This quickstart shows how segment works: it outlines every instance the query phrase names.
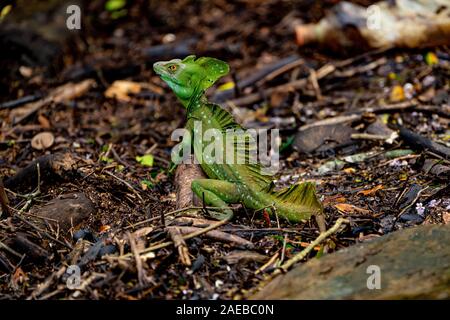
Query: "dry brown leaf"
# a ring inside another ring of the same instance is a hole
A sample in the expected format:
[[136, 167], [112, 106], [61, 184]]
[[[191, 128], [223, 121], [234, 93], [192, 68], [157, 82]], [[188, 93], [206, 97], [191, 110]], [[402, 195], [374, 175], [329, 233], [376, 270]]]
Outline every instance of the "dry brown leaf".
[[325, 197], [325, 200], [324, 198], [323, 203], [324, 205], [329, 204], [338, 203], [342, 203], [348, 200], [344, 197], [338, 195], [336, 196]]
[[114, 81], [112, 85], [105, 91], [105, 96], [108, 98], [114, 98], [118, 100], [127, 102], [131, 100], [131, 98], [128, 94], [136, 94], [140, 92], [142, 88], [141, 84], [135, 82], [123, 80], [116, 80], [118, 81]]
[[357, 193], [358, 195], [360, 194], [366, 196], [370, 195], [374, 195], [378, 190], [382, 190], [383, 189], [383, 185], [378, 185], [373, 188], [366, 190], [362, 190]]
[[12, 280], [15, 286], [16, 286], [19, 284], [21, 284], [29, 280], [29, 279], [26, 273], [19, 267], [15, 270], [15, 271], [12, 277]]
[[391, 102], [399, 102], [404, 100], [405, 99], [405, 95], [403, 87], [399, 85], [395, 85], [392, 89], [390, 94], [390, 98]]
[[40, 114], [38, 117], [38, 121], [42, 128], [46, 129], [50, 129], [51, 127], [50, 121], [44, 116]]
[[55, 102], [60, 103], [69, 101], [79, 97], [85, 94], [90, 88], [94, 86], [95, 82], [93, 79], [87, 79], [77, 83], [68, 83], [57, 88], [52, 92], [50, 97], [54, 103]]
[[345, 203], [340, 203], [333, 206], [341, 212], [348, 214], [357, 213], [362, 213], [367, 214], [371, 213], [371, 211], [366, 209], [360, 208], [351, 204]]
[[356, 171], [356, 169], [350, 167], [348, 168], [343, 169], [344, 172], [350, 174], [355, 173]]

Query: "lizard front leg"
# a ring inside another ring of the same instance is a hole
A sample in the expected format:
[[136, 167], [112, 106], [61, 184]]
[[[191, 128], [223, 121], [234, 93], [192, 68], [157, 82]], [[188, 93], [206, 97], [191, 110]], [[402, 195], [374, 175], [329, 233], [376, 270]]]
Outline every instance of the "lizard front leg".
[[233, 211], [228, 208], [228, 204], [240, 202], [240, 195], [235, 184], [230, 182], [213, 179], [197, 179], [192, 181], [191, 187], [194, 192], [200, 199], [204, 199], [206, 205], [211, 206], [225, 208], [221, 210], [210, 210], [211, 216], [217, 219], [222, 220], [233, 217]]

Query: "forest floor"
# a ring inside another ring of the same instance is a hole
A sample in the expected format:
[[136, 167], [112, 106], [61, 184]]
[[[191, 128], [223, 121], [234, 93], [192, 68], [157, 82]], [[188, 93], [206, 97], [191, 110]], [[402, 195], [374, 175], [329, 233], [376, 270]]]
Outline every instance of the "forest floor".
[[[236, 120], [248, 128], [279, 128], [282, 140], [280, 172], [276, 183], [281, 187], [307, 180], [317, 182], [317, 192], [325, 207], [326, 225], [329, 229], [340, 216], [350, 219], [350, 224], [312, 251], [304, 261], [401, 229], [421, 224], [441, 224], [450, 222], [449, 160], [430, 146], [430, 140], [449, 146], [449, 96], [450, 50], [446, 47], [412, 50], [393, 49], [362, 54], [329, 52], [316, 47], [298, 48], [291, 27], [295, 21], [316, 22], [335, 1], [310, 1], [294, 5], [287, 1], [216, 1], [203, 2], [163, 2], [144, 8], [145, 1], [136, 1], [120, 16], [114, 16], [101, 6], [89, 5], [84, 28], [65, 48], [61, 67], [51, 73], [20, 61], [2, 81], [0, 103], [0, 170], [10, 207], [0, 218], [0, 298], [72, 299], [242, 299], [279, 265], [303, 249], [320, 234], [315, 220], [295, 225], [238, 207], [233, 221], [219, 227], [220, 239], [203, 235], [186, 241], [190, 266], [180, 260], [179, 250], [171, 244], [147, 252], [143, 258], [135, 258], [138, 251], [172, 240], [168, 225], [202, 228], [213, 223], [203, 209], [194, 210], [195, 214], [176, 209], [176, 180], [169, 155], [176, 142], [171, 140], [171, 133], [185, 124], [185, 111], [167, 86], [152, 70], [153, 62], [192, 52], [219, 58], [230, 63], [231, 72], [207, 94], [235, 115]], [[69, 225], [56, 227], [48, 213], [50, 206], [66, 212], [72, 201], [82, 208], [71, 212]], [[80, 266], [81, 286], [74, 290], [67, 287], [72, 264]], [[11, 107], [7, 103], [30, 95], [37, 101]], [[236, 90], [226, 90], [232, 82], [237, 83]], [[122, 91], [120, 85], [131, 88], [132, 93]]]

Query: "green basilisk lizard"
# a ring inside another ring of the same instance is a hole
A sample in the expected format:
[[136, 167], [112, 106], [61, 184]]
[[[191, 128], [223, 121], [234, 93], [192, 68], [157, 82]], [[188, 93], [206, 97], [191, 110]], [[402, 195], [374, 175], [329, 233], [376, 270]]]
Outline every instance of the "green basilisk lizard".
[[[220, 78], [229, 72], [229, 64], [214, 58], [189, 56], [184, 59], [156, 62], [153, 67], [155, 72], [168, 84], [187, 111], [187, 121], [186, 128], [190, 134], [186, 136], [182, 143], [194, 146], [194, 155], [209, 179], [197, 179], [193, 181], [191, 187], [195, 194], [209, 206], [219, 207], [221, 210], [214, 210], [209, 213], [217, 219], [226, 219], [232, 217], [233, 211], [227, 204], [243, 203], [245, 207], [256, 210], [266, 210], [271, 214], [276, 214], [292, 222], [297, 222], [308, 219], [313, 215], [321, 214], [323, 209], [321, 204], [316, 197], [314, 184], [310, 182], [293, 185], [281, 191], [276, 191], [270, 175], [263, 174], [259, 163], [232, 163], [208, 161], [208, 156], [204, 156], [205, 149], [209, 143], [196, 136], [200, 133], [196, 124], [200, 123], [203, 132], [209, 129], [214, 129], [224, 136], [232, 130], [245, 135], [242, 127], [235, 122], [231, 114], [217, 105], [208, 102], [204, 92]], [[249, 152], [248, 139], [241, 143], [233, 142], [231, 152], [236, 155]], [[225, 153], [222, 159], [226, 159]]]

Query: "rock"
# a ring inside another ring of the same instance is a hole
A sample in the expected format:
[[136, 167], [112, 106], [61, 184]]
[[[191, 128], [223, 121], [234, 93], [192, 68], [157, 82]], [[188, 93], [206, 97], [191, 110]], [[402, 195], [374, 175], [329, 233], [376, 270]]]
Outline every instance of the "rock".
[[351, 134], [356, 132], [349, 124], [333, 124], [331, 125], [326, 125], [311, 127], [297, 132], [294, 140], [293, 147], [298, 151], [304, 153], [326, 153], [338, 148], [352, 144], [354, 142], [351, 138]]
[[[95, 208], [92, 202], [86, 197], [84, 193], [71, 193], [62, 195], [50, 201], [46, 204], [31, 211], [31, 213], [38, 216], [48, 218], [47, 223], [48, 223], [55, 227], [59, 226], [60, 230], [67, 231], [71, 228], [77, 226], [95, 212]], [[43, 224], [42, 219], [39, 224]]]
[[372, 123], [367, 127], [366, 132], [369, 134], [384, 136], [388, 136], [387, 137], [391, 136], [394, 132], [395, 131], [391, 129], [378, 118], [375, 122]]
[[[371, 241], [356, 245], [318, 259], [313, 259], [276, 278], [251, 298], [256, 299], [450, 299], [450, 251], [448, 247], [450, 240], [450, 225], [423, 225], [398, 231]], [[369, 266], [378, 266], [380, 271], [381, 289], [368, 289], [369, 277], [373, 277], [373, 273], [368, 273]]]

